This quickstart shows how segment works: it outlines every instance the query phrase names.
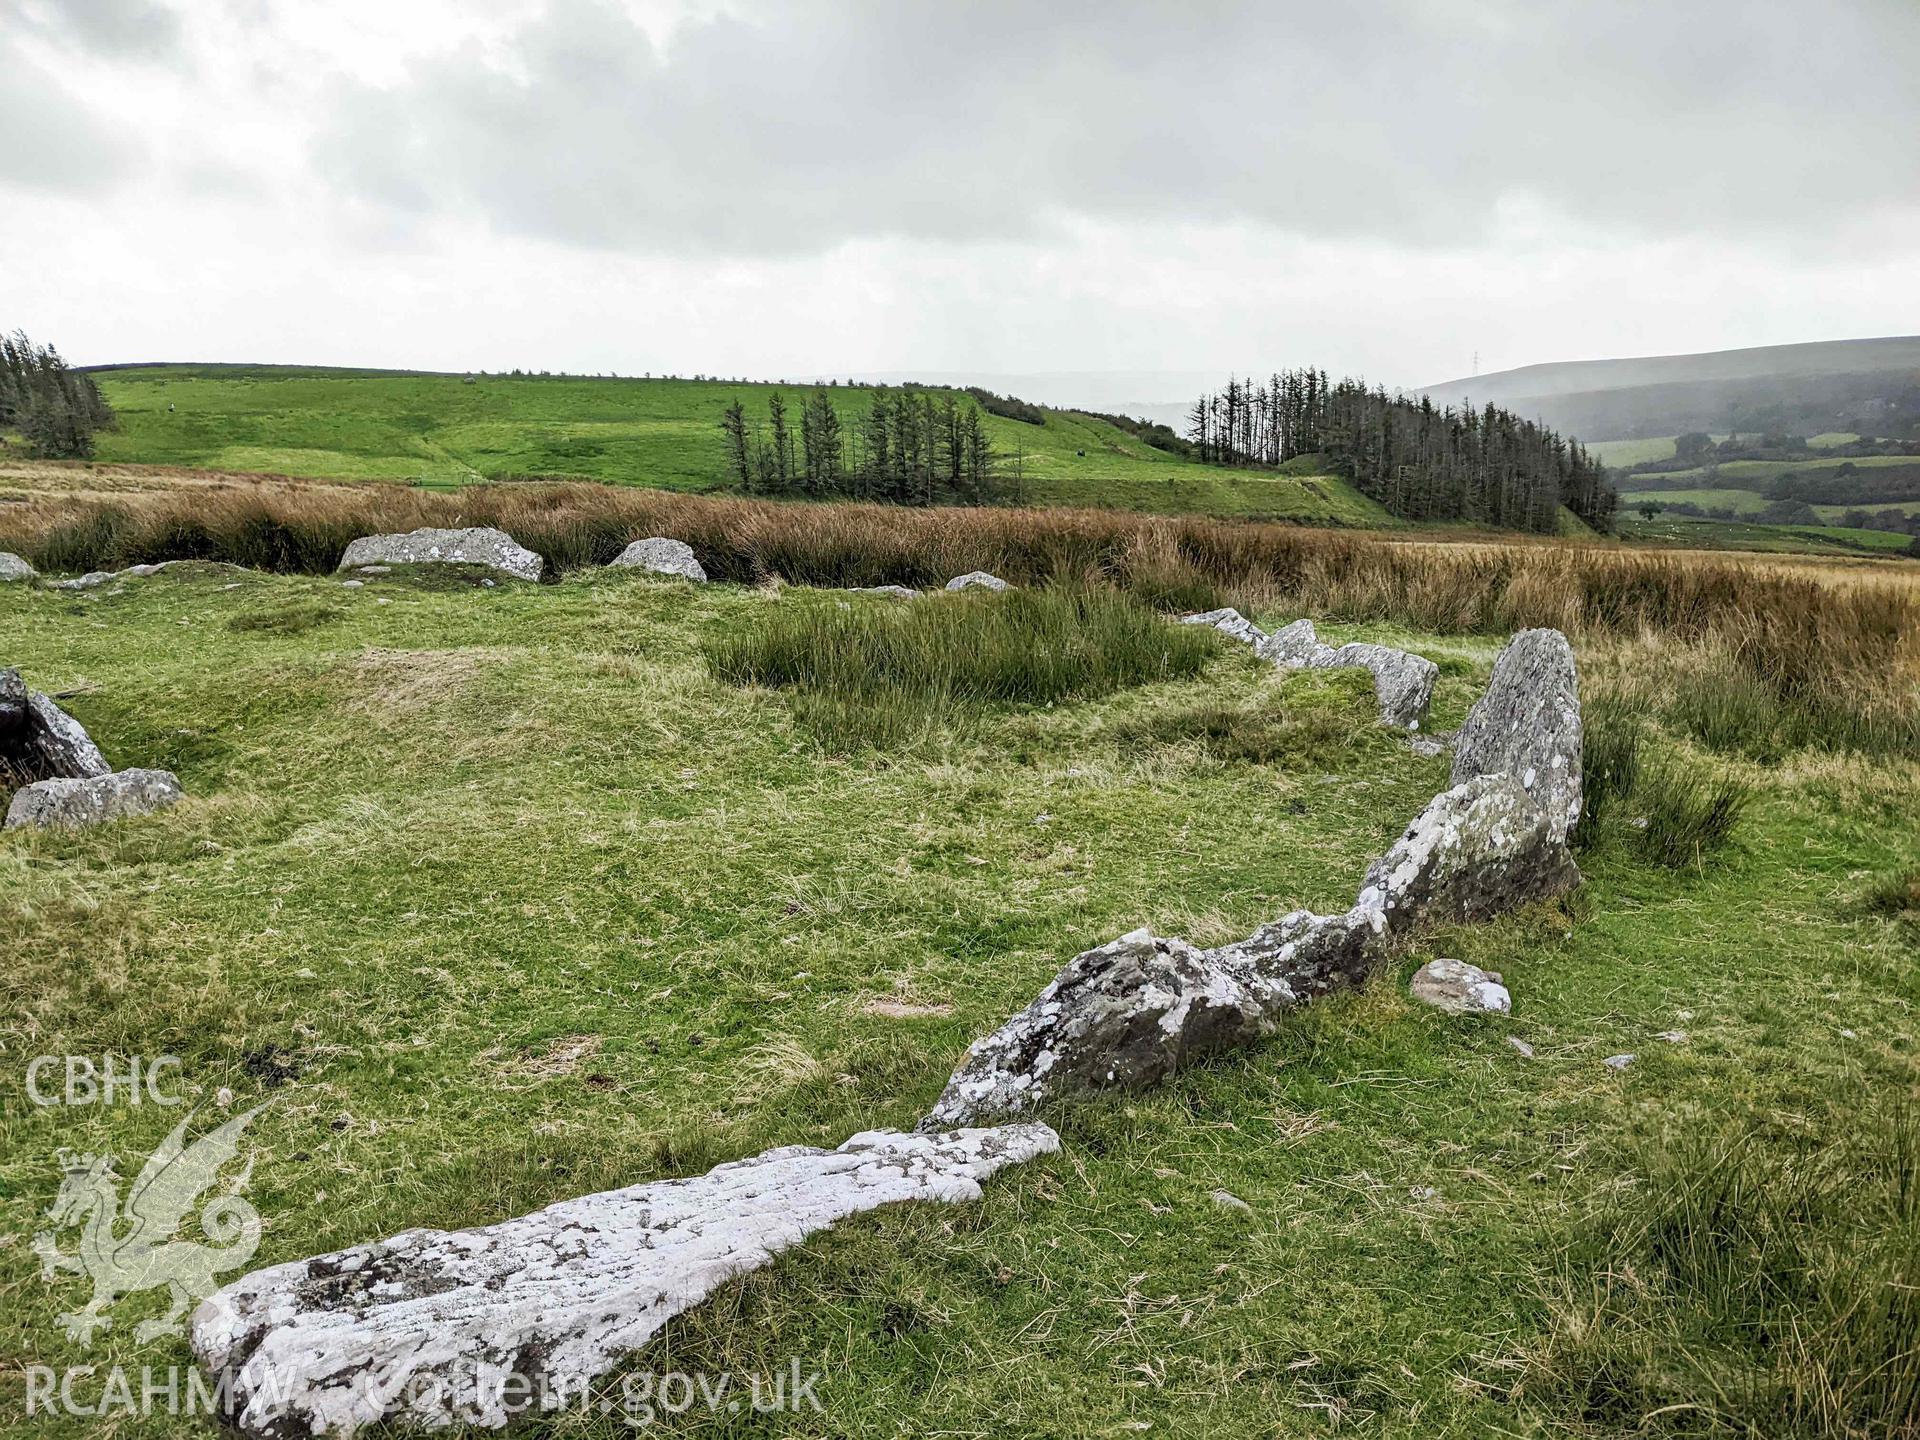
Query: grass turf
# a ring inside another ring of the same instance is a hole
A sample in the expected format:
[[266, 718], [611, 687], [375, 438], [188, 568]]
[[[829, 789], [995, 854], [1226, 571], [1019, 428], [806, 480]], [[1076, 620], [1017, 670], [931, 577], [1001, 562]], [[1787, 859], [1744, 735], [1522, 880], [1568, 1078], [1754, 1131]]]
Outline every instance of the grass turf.
[[[764, 421], [769, 393], [783, 389], [792, 410], [814, 388], [692, 380], [452, 375], [219, 365], [140, 367], [103, 372], [97, 377], [122, 426], [99, 437], [99, 459], [333, 478], [407, 480], [443, 489], [505, 475], [559, 475], [694, 491], [718, 491], [728, 483], [719, 423], [725, 406], [738, 399], [756, 424]], [[1043, 426], [988, 415], [989, 436], [1010, 466], [1018, 448], [1030, 501], [1168, 513], [1200, 513], [1367, 526], [1393, 524], [1384, 510], [1337, 477], [1245, 474], [1194, 464], [1156, 449], [1106, 421], [1072, 411], [1046, 410]], [[848, 423], [866, 412], [870, 389], [844, 385], [828, 391]]]
[[[265, 1264], [420, 1226], [482, 1224], [593, 1189], [685, 1173], [777, 1143], [835, 1144], [860, 1127], [911, 1124], [970, 1041], [1020, 1007], [1073, 952], [1143, 923], [1206, 942], [1236, 937], [1293, 905], [1334, 906], [1447, 774], [1373, 727], [1364, 676], [1314, 673], [1279, 680], [1225, 644], [1201, 674], [1048, 707], [1000, 707], [958, 734], [926, 733], [904, 749], [838, 754], [794, 718], [789, 697], [715, 680], [702, 647], [789, 606], [834, 606], [834, 596], [584, 575], [551, 587], [453, 588], [178, 572], [85, 595], [0, 590], [0, 628], [34, 685], [63, 692], [117, 764], [176, 768], [192, 798], [166, 815], [89, 834], [0, 837], [10, 1070], [34, 1053], [177, 1053], [202, 1103], [224, 1084], [237, 1108], [274, 1098], [252, 1132]], [[1649, 867], [1622, 827], [1582, 855], [1589, 885], [1567, 903], [1428, 938], [1371, 991], [1317, 1005], [1268, 1041], [1136, 1098], [1111, 1098], [1059, 1116], [1067, 1152], [996, 1178], [980, 1206], [907, 1208], [845, 1224], [680, 1320], [636, 1363], [654, 1370], [824, 1368], [817, 1433], [1320, 1434], [1336, 1423], [1418, 1436], [1630, 1428], [1638, 1394], [1557, 1384], [1569, 1310], [1555, 1283], [1593, 1215], [1633, 1187], [1644, 1146], [1744, 1119], [1789, 1138], [1845, 1131], [1863, 1093], [1908, 1091], [1916, 1076], [1911, 925], [1860, 903], [1882, 874], [1911, 871], [1920, 782], [1912, 763], [1825, 759], [1739, 768], [1756, 792], [1732, 846], [1698, 869]], [[30, 1234], [53, 1192], [57, 1145], [146, 1154], [178, 1112], [32, 1109], [9, 1087], [0, 1148], [5, 1230]], [[132, 1342], [133, 1301], [89, 1351], [63, 1341], [53, 1319], [81, 1299], [75, 1279], [44, 1287], [20, 1243], [5, 1251], [0, 1406], [18, 1416], [20, 1364], [184, 1362], [179, 1341]], [[1442, 952], [1502, 971], [1518, 997], [1511, 1023], [1452, 1020], [1409, 1006], [1400, 985], [1411, 966]], [[1497, 644], [1367, 625], [1329, 631], [1411, 644], [1443, 665], [1434, 725], [1460, 722]], [[1356, 743], [1275, 748], [1220, 710], [1274, 714]], [[538, 1422], [543, 1434], [625, 1434], [592, 1415]], [[683, 1427], [742, 1434], [774, 1422], [690, 1416]], [[199, 1422], [145, 1420], [140, 1434], [203, 1434]], [[33, 1423], [33, 1434], [98, 1434], [77, 1420]], [[927, 1007], [904, 1019], [875, 1010], [878, 999]], [[1641, 1057], [1624, 1075], [1598, 1063], [1621, 1050]]]

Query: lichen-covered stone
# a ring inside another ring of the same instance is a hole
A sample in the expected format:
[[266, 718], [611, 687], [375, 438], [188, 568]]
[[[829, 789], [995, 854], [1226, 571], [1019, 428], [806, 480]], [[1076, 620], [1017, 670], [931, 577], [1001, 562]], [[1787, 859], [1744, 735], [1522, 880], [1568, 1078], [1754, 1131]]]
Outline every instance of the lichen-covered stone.
[[1180, 620], [1181, 624], [1209, 626], [1232, 639], [1257, 647], [1268, 639], [1266, 633], [1231, 606], [1185, 616]]
[[1357, 910], [1334, 917], [1296, 911], [1245, 940], [1207, 951], [1142, 929], [1080, 955], [1062, 969], [1029, 1007], [974, 1045], [919, 1128], [928, 1129], [1020, 1114], [1065, 1093], [1106, 1089], [1139, 1089], [1158, 1081], [1199, 1055], [1250, 1040], [1270, 1030], [1280, 1014], [1333, 988], [1362, 982], [1382, 958], [1383, 917]]
[[81, 576], [49, 582], [49, 588], [70, 591], [83, 591], [97, 589], [114, 582], [149, 577], [165, 573], [182, 572], [188, 575], [244, 572], [246, 568], [235, 564], [191, 559], [180, 559], [132, 565], [116, 571], [91, 571]]
[[1291, 623], [1262, 640], [1255, 648], [1259, 657], [1280, 666], [1294, 668], [1323, 668], [1331, 663], [1335, 648], [1320, 641], [1311, 619], [1302, 619]]
[[1511, 995], [1498, 978], [1477, 967], [1453, 958], [1437, 958], [1424, 965], [1410, 978], [1409, 993], [1413, 999], [1451, 1014], [1486, 1013], [1508, 1013], [1511, 1009]]
[[28, 690], [18, 670], [0, 668], [0, 783], [21, 784], [52, 779], [75, 779], [106, 775], [111, 768], [82, 725], [44, 694]]
[[345, 571], [369, 564], [406, 565], [438, 564], [482, 566], [520, 580], [539, 581], [545, 569], [542, 557], [514, 541], [507, 533], [491, 526], [456, 529], [425, 527], [402, 534], [382, 534], [359, 537], [348, 545], [336, 570]]
[[1372, 863], [1357, 902], [1361, 908], [1383, 911], [1389, 931], [1398, 935], [1423, 922], [1481, 921], [1525, 904], [1566, 892], [1579, 883], [1580, 875], [1562, 835], [1556, 835], [1546, 816], [1516, 781], [1502, 774], [1477, 778], [1436, 796], [1384, 856]]
[[1282, 668], [1365, 668], [1372, 674], [1382, 722], [1402, 728], [1417, 730], [1426, 718], [1438, 667], [1423, 657], [1389, 647], [1367, 642], [1354, 642], [1336, 648], [1321, 641], [1311, 621], [1303, 618], [1256, 642], [1256, 654]]
[[224, 1397], [229, 1421], [249, 1437], [345, 1434], [386, 1421], [434, 1429], [463, 1424], [494, 1428], [508, 1424], [516, 1405], [577, 1406], [589, 1385], [654, 1336], [670, 1318], [812, 1234], [852, 1215], [903, 1201], [969, 1202], [999, 1169], [1059, 1149], [1058, 1137], [1041, 1124], [929, 1135], [866, 1131], [831, 1151], [791, 1145], [718, 1167], [702, 1177], [649, 1183], [557, 1203], [530, 1215], [467, 1231], [409, 1230], [388, 1240], [254, 1272], [208, 1298], [192, 1316], [190, 1345]]
[[136, 768], [82, 779], [51, 779], [28, 784], [14, 793], [4, 821], [5, 828], [36, 827], [42, 828], [87, 826], [144, 815], [172, 806], [183, 797], [177, 778], [169, 771]]
[[32, 565], [21, 557], [10, 552], [0, 552], [0, 583], [24, 582], [34, 580], [38, 573]]
[[853, 593], [862, 594], [899, 601], [907, 601], [920, 598], [921, 592], [912, 588], [895, 584], [888, 584], [868, 587], [855, 587]]
[[973, 571], [950, 579], [945, 586], [946, 591], [956, 592], [977, 588], [995, 591], [1004, 591], [1011, 588], [1008, 582], [985, 571]]
[[679, 540], [665, 537], [652, 537], [633, 541], [609, 564], [614, 567], [637, 568], [652, 573], [676, 576], [698, 583], [707, 582], [707, 574], [690, 546]]
[[1418, 655], [1375, 643], [1357, 642], [1337, 647], [1327, 664], [1328, 668], [1359, 666], [1372, 673], [1382, 722], [1404, 729], [1416, 730], [1425, 722], [1438, 669], [1434, 663]]
[[1269, 1027], [1269, 1014], [1292, 999], [1290, 993], [1235, 966], [1218, 964], [1184, 940], [1159, 938], [1142, 928], [1078, 956], [1060, 971], [1028, 1008], [970, 1048], [967, 1057], [919, 1128], [924, 1131], [1019, 1113], [1060, 1092], [1079, 1089], [1138, 1088], [1162, 1078], [1195, 1054], [1251, 1038]]
[[1456, 743], [1452, 781], [1457, 785], [1485, 774], [1511, 775], [1546, 813], [1556, 837], [1564, 838], [1580, 817], [1583, 730], [1575, 660], [1568, 639], [1555, 629], [1532, 629], [1517, 633], [1496, 658], [1488, 690], [1472, 709]]

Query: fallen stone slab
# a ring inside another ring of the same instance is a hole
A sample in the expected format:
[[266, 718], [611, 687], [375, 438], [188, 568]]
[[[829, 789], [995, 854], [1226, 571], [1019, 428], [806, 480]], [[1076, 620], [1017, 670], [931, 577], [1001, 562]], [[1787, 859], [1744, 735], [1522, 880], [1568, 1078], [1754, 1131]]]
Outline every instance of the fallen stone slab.
[[1511, 1013], [1511, 997], [1498, 976], [1456, 959], [1436, 958], [1415, 971], [1409, 983], [1409, 994], [1414, 999], [1450, 1014], [1489, 1013]]
[[[230, 1422], [250, 1437], [344, 1434], [385, 1420], [439, 1429], [460, 1423], [498, 1429], [519, 1405], [576, 1406], [589, 1384], [646, 1343], [671, 1318], [810, 1235], [854, 1214], [909, 1200], [967, 1202], [980, 1198], [982, 1182], [1002, 1168], [1059, 1149], [1058, 1136], [1041, 1124], [930, 1135], [866, 1131], [831, 1151], [791, 1145], [718, 1167], [702, 1177], [650, 1183], [561, 1202], [527, 1216], [468, 1231], [411, 1230], [381, 1242], [255, 1272], [214, 1294], [194, 1312], [190, 1338], [195, 1355], [222, 1389]], [[508, 1376], [532, 1390], [509, 1388]]]
[[175, 805], [183, 796], [177, 777], [170, 771], [135, 768], [82, 779], [54, 779], [35, 782], [16, 791], [7, 811], [3, 828], [83, 827], [144, 815]]
[[214, 562], [190, 559], [180, 559], [138, 564], [114, 571], [93, 571], [77, 577], [47, 582], [50, 588], [67, 591], [81, 591], [97, 589], [114, 582], [149, 577], [178, 569], [213, 571], [228, 573], [244, 572], [248, 568], [227, 562]]
[[1182, 624], [1208, 626], [1237, 641], [1258, 647], [1268, 639], [1266, 633], [1231, 606], [1185, 616], [1180, 620]]
[[974, 571], [950, 579], [945, 586], [946, 591], [955, 592], [978, 588], [994, 591], [1005, 591], [1011, 588], [1008, 582], [985, 571]]
[[402, 534], [379, 534], [360, 537], [349, 543], [335, 571], [355, 569], [368, 564], [403, 565], [443, 564], [482, 566], [523, 581], [539, 581], [544, 571], [544, 560], [536, 553], [519, 545], [506, 532], [490, 527], [451, 529], [425, 527]]
[[76, 779], [104, 775], [112, 769], [83, 726], [43, 693], [28, 690], [18, 670], [0, 668], [0, 778], [10, 783], [28, 783], [52, 779]]
[[1437, 795], [1385, 855], [1371, 863], [1357, 905], [1382, 911], [1389, 931], [1399, 935], [1424, 922], [1482, 921], [1520, 906], [1566, 892], [1579, 884], [1581, 876], [1564, 839], [1518, 783], [1504, 775], [1482, 776]]
[[21, 557], [10, 552], [0, 552], [0, 583], [8, 583], [32, 581], [38, 577], [38, 573], [32, 565]]
[[1583, 731], [1576, 666], [1571, 646], [1561, 631], [1531, 628], [1515, 635], [1497, 656], [1487, 692], [1473, 707], [1457, 739], [1452, 779], [1456, 785], [1483, 775], [1502, 773], [1512, 776], [1547, 814], [1556, 837], [1564, 838], [1580, 817]]
[[1323, 668], [1332, 663], [1335, 648], [1320, 641], [1311, 619], [1300, 619], [1275, 632], [1257, 645], [1256, 652], [1260, 657], [1280, 666], [1296, 668]]
[[973, 1045], [919, 1129], [928, 1130], [1020, 1114], [1062, 1094], [1106, 1089], [1135, 1090], [1159, 1081], [1204, 1053], [1247, 1042], [1270, 1031], [1281, 1014], [1334, 988], [1362, 983], [1383, 959], [1383, 916], [1357, 910], [1331, 917], [1296, 911], [1245, 940], [1207, 951], [1141, 928], [1069, 961], [1028, 1008]]
[[1365, 668], [1372, 674], [1383, 723], [1415, 731], [1425, 722], [1438, 669], [1431, 661], [1408, 652], [1368, 642], [1354, 642], [1334, 648], [1320, 640], [1311, 620], [1300, 619], [1256, 643], [1256, 654], [1280, 667], [1321, 669], [1351, 667]]
[[1326, 668], [1363, 667], [1372, 674], [1382, 722], [1402, 729], [1417, 730], [1426, 721], [1438, 667], [1424, 657], [1375, 643], [1357, 642], [1337, 647]]
[[907, 601], [920, 598], [923, 593], [919, 590], [895, 584], [888, 584], [879, 586], [855, 587], [851, 593], [862, 594], [899, 601]]
[[707, 574], [690, 546], [679, 540], [663, 537], [651, 537], [633, 541], [610, 563], [610, 567], [635, 568], [652, 573], [675, 576], [699, 583], [707, 582]]

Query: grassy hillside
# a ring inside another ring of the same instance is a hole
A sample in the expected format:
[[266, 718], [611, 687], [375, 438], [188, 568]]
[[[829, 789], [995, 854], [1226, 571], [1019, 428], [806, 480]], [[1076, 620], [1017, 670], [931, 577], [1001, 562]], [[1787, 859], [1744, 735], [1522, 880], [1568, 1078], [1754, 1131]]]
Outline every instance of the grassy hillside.
[[[1364, 675], [1275, 672], [1219, 641], [1201, 672], [1045, 706], [988, 703], [893, 750], [841, 749], [789, 695], [724, 683], [704, 656], [780, 613], [840, 614], [834, 593], [661, 583], [595, 569], [540, 588], [186, 571], [79, 595], [0, 586], [0, 626], [33, 685], [60, 691], [117, 763], [177, 769], [190, 797], [173, 812], [91, 833], [0, 835], [8, 1066], [33, 1053], [167, 1052], [208, 1117], [274, 1101], [249, 1132], [250, 1198], [266, 1222], [256, 1265], [287, 1261], [416, 1226], [461, 1227], [786, 1144], [836, 1144], [859, 1128], [912, 1125], [974, 1038], [1026, 1003], [1066, 957], [1141, 924], [1213, 944], [1298, 906], [1347, 904], [1363, 867], [1449, 773], [1378, 729]], [[1913, 1369], [1876, 1257], [1910, 1233], [1882, 1219], [1906, 1152], [1881, 1150], [1915, 1087], [1913, 915], [1899, 910], [1920, 824], [1920, 778], [1909, 755], [1754, 764], [1652, 720], [1646, 760], [1754, 788], [1730, 848], [1673, 869], [1649, 860], [1637, 820], [1661, 811], [1658, 781], [1626, 801], [1580, 858], [1587, 886], [1561, 904], [1422, 936], [1368, 992], [1318, 1002], [1261, 1045], [1223, 1055], [1157, 1089], [1054, 1111], [1065, 1151], [996, 1177], [971, 1207], [905, 1206], [846, 1222], [671, 1325], [629, 1371], [826, 1371], [808, 1432], [1207, 1436], [1663, 1434], [1765, 1434], [1801, 1406], [1842, 1407], [1845, 1421], [1792, 1431], [1822, 1437], [1894, 1433], [1869, 1376]], [[146, 1104], [61, 1111], [17, 1104], [0, 1115], [0, 1227], [33, 1233], [58, 1185], [57, 1146], [144, 1156], [181, 1114]], [[38, 1280], [24, 1242], [13, 1247], [0, 1347], [48, 1366], [187, 1364], [181, 1340], [134, 1338], [158, 1298], [128, 1300], [90, 1348], [63, 1339], [56, 1319], [85, 1296], [80, 1276]], [[1377, 621], [1329, 631], [1407, 645], [1440, 663], [1435, 725], [1455, 726], [1486, 682], [1497, 636], [1419, 633]], [[1502, 971], [1516, 998], [1511, 1017], [1450, 1018], [1407, 1001], [1407, 973], [1440, 953]], [[1583, 690], [1596, 703], [1664, 654], [1632, 634], [1582, 642]], [[529, 1421], [526, 1435], [611, 1440], [633, 1429], [592, 1413]], [[1672, 1260], [1685, 1248], [1737, 1261], [1762, 1295]], [[123, 1432], [176, 1440], [215, 1433], [207, 1422], [158, 1414]], [[661, 1434], [773, 1433], [693, 1413]], [[27, 1427], [49, 1438], [104, 1434], [100, 1420], [50, 1417]], [[0, 1403], [20, 1413], [23, 1362], [0, 1373]]]
[[1437, 403], [1492, 402], [1589, 441], [1667, 436], [1694, 430], [1772, 430], [1794, 433], [1861, 431], [1883, 435], [1909, 435], [1920, 422], [1920, 337], [1895, 337], [1766, 347], [1696, 354], [1542, 364], [1424, 387]]
[[[688, 491], [719, 491], [727, 482], [719, 424], [723, 408], [737, 399], [759, 420], [777, 387], [796, 403], [810, 388], [691, 380], [505, 377], [242, 366], [157, 366], [98, 371], [101, 387], [121, 418], [121, 430], [100, 438], [100, 459], [334, 478], [401, 480], [445, 488], [510, 475], [562, 475]], [[1028, 496], [1034, 503], [1272, 518], [1340, 525], [1392, 524], [1385, 511], [1338, 478], [1249, 475], [1193, 464], [1153, 448], [1104, 420], [1052, 409], [1041, 426], [989, 415], [990, 438], [1009, 461], [1021, 450]], [[866, 412], [870, 390], [843, 386], [829, 391], [847, 421]]]

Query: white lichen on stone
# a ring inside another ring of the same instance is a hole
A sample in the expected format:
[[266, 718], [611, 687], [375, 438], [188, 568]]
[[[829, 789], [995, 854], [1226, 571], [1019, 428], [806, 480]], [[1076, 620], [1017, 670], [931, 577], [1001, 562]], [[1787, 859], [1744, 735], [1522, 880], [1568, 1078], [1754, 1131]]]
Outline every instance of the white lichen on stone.
[[648, 1341], [671, 1318], [810, 1235], [852, 1215], [907, 1200], [966, 1202], [980, 1198], [982, 1181], [1002, 1168], [1058, 1149], [1058, 1136], [1041, 1124], [927, 1135], [865, 1131], [831, 1152], [793, 1145], [718, 1167], [702, 1177], [650, 1183], [567, 1201], [500, 1224], [459, 1232], [414, 1229], [384, 1241], [253, 1273], [210, 1297], [192, 1317], [191, 1344], [209, 1374], [228, 1383], [229, 1420], [250, 1436], [347, 1434], [385, 1420], [438, 1429], [457, 1424], [500, 1427], [530, 1398], [554, 1406], [577, 1402], [586, 1387]]

